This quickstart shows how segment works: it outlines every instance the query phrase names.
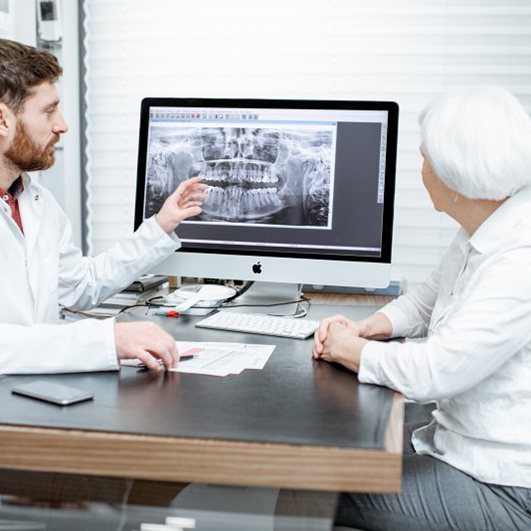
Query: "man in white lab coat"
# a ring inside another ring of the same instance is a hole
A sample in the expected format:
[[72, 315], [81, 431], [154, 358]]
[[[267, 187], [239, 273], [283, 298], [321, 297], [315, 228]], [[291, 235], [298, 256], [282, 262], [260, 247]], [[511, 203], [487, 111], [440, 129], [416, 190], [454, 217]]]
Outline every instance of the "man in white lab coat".
[[70, 324], [60, 324], [59, 305], [79, 309], [91, 308], [128, 285], [141, 274], [179, 247], [180, 242], [173, 232], [182, 220], [200, 213], [205, 187], [197, 177], [182, 183], [166, 201], [157, 215], [145, 221], [134, 234], [95, 258], [84, 257], [73, 243], [71, 225], [50, 192], [29, 177], [25, 172], [45, 170], [54, 164], [54, 146], [68, 129], [59, 109], [59, 100], [55, 82], [63, 72], [55, 57], [50, 53], [0, 38], [0, 370], [2, 374], [117, 370], [121, 358], [138, 358], [155, 370], [161, 360], [167, 369], [179, 361], [174, 338], [155, 324], [148, 322], [117, 323], [113, 319], [101, 320], [88, 319]]

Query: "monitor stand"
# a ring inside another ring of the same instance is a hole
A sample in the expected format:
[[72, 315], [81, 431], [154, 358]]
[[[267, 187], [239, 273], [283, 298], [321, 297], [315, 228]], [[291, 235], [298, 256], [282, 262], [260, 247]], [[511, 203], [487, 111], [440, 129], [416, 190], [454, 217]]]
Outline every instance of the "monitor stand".
[[[228, 304], [224, 305], [224, 309], [229, 309], [235, 311], [253, 313], [259, 313], [284, 316], [293, 316], [297, 314], [299, 310], [299, 301], [301, 297], [301, 284], [294, 284], [270, 282], [254, 282], [252, 286], [246, 291]], [[279, 303], [294, 301], [289, 304], [279, 304]]]

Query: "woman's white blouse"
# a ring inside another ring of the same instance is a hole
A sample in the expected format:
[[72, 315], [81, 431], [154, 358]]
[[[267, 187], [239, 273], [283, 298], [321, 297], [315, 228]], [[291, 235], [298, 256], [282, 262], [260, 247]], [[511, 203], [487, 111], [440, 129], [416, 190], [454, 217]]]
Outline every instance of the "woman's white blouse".
[[506, 201], [471, 235], [460, 229], [438, 267], [426, 282], [415, 291], [399, 298], [382, 309], [392, 323], [394, 337], [424, 337], [424, 341], [400, 343], [371, 341], [363, 348], [359, 376], [360, 382], [384, 385], [401, 392], [405, 397], [418, 401], [436, 400], [438, 404], [430, 424], [415, 431], [412, 441], [417, 453], [432, 455], [484, 482], [531, 488], [531, 189], [525, 188]]

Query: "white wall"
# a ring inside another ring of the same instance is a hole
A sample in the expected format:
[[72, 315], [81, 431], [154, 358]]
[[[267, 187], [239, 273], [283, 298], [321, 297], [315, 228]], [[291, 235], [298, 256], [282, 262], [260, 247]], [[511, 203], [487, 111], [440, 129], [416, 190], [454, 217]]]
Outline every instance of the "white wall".
[[35, 46], [36, 42], [36, 25], [35, 0], [11, 0], [11, 6], [13, 7], [14, 19], [14, 32], [13, 39], [29, 45]]
[[79, 42], [78, 19], [78, 2], [74, 0], [62, 0], [61, 5], [63, 38], [61, 47], [49, 50], [57, 55], [64, 71], [63, 75], [58, 85], [61, 99], [61, 109], [70, 130], [56, 147], [56, 162], [54, 166], [41, 174], [40, 180], [54, 195], [72, 222], [75, 243], [80, 247], [82, 242], [81, 233], [81, 182], [80, 149], [79, 85]]
[[[64, 70], [64, 74], [58, 85], [61, 98], [61, 107], [66, 120], [71, 130], [56, 147], [56, 164], [50, 169], [35, 175], [54, 195], [72, 221], [75, 243], [81, 245], [81, 182], [80, 159], [79, 82], [79, 43], [78, 20], [78, 0], [61, 0], [63, 35], [62, 45], [49, 50], [57, 55]], [[11, 32], [1, 35], [32, 46], [37, 46], [36, 0], [12, 0], [13, 27]]]

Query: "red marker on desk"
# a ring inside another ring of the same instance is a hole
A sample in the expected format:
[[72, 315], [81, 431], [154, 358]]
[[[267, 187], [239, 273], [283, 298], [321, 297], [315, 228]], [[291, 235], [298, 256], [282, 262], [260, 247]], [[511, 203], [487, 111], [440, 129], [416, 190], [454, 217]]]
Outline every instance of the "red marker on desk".
[[175, 318], [179, 317], [180, 313], [178, 311], [174, 310], [170, 310], [166, 311], [159, 311], [153, 312], [153, 315], [156, 315], [168, 317], [175, 317]]

